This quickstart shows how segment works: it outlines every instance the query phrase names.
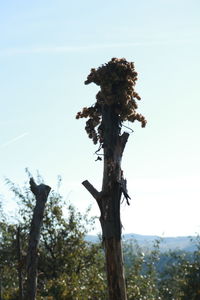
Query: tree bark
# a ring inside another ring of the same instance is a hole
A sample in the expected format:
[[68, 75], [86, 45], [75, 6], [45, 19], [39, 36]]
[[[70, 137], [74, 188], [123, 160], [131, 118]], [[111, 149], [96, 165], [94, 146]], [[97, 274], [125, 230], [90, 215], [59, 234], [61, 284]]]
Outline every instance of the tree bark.
[[42, 224], [45, 206], [49, 193], [51, 189], [49, 186], [43, 184], [37, 185], [35, 183], [33, 178], [31, 178], [30, 181], [30, 188], [36, 198], [36, 205], [34, 209], [30, 232], [28, 252], [27, 259], [27, 300], [35, 300], [36, 298], [37, 284], [37, 276], [38, 256], [38, 248], [40, 236], [40, 232]]
[[0, 267], [0, 300], [4, 300], [2, 298], [2, 278], [1, 265]]
[[82, 183], [85, 187], [97, 201], [101, 213], [100, 220], [105, 249], [107, 272], [108, 287], [110, 300], [127, 300], [122, 252], [121, 241], [121, 231], [120, 208], [120, 203], [122, 192], [128, 196], [125, 185], [126, 182], [123, 177], [123, 173], [121, 169], [121, 162], [123, 153], [129, 134], [127, 133], [120, 134], [120, 126], [119, 119], [115, 111], [115, 107], [111, 105], [104, 105], [102, 113], [102, 127], [104, 138], [103, 148], [104, 150], [104, 166], [102, 187], [102, 191], [98, 192], [87, 180]]
[[23, 300], [23, 284], [22, 267], [22, 261], [21, 246], [20, 229], [20, 227], [18, 227], [17, 230], [17, 250], [18, 266], [18, 276], [19, 292], [19, 300]]

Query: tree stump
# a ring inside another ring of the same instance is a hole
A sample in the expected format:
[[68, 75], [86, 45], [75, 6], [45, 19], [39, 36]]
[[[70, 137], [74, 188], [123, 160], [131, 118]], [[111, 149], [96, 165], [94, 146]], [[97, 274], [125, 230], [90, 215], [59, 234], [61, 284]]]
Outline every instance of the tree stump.
[[34, 209], [30, 232], [27, 259], [27, 300], [35, 300], [36, 298], [37, 286], [37, 276], [38, 256], [38, 248], [40, 237], [40, 233], [44, 214], [45, 206], [49, 193], [51, 189], [50, 187], [44, 184], [36, 185], [36, 184], [33, 178], [31, 178], [30, 181], [30, 188], [36, 198], [36, 204]]

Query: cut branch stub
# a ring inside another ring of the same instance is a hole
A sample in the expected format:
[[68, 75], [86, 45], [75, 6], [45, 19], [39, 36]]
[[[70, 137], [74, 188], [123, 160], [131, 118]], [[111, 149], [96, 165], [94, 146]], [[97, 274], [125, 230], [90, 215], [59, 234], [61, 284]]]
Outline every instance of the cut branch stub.
[[120, 155], [122, 156], [124, 149], [129, 137], [129, 134], [126, 132], [125, 132], [119, 137], [120, 141], [121, 151]]
[[93, 186], [88, 180], [86, 180], [82, 182], [83, 186], [87, 189], [94, 198], [98, 201], [100, 197], [100, 194]]
[[51, 189], [52, 188], [44, 184], [37, 185], [32, 177], [31, 179], [30, 177], [30, 188], [32, 192], [35, 196], [35, 197], [39, 197], [39, 196], [43, 195], [42, 199], [46, 199], [47, 198], [49, 193]]

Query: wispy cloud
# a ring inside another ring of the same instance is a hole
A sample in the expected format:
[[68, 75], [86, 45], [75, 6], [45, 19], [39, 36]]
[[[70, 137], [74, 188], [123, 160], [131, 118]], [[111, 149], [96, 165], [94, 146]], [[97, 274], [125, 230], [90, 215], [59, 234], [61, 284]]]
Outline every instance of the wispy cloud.
[[186, 43], [190, 42], [190, 40], [186, 38], [182, 39], [176, 39], [172, 40], [168, 39], [162, 39], [147, 41], [132, 42], [112, 43], [104, 43], [85, 45], [81, 45], [67, 46], [69, 45], [60, 46], [38, 47], [39, 46], [27, 48], [26, 47], [22, 48], [14, 48], [0, 49], [0, 56], [10, 56], [28, 54], [47, 54], [45, 53], [54, 54], [60, 53], [77, 52], [88, 51], [105, 49], [112, 48], [125, 48], [130, 47], [145, 46], [164, 45], [182, 43]]
[[18, 136], [12, 139], [11, 139], [4, 143], [0, 145], [0, 149], [5, 148], [5, 147], [10, 145], [11, 144], [12, 144], [28, 135], [30, 133], [26, 132], [22, 134], [21, 134]]
[[25, 48], [16, 48], [0, 49], [0, 55], [3, 56], [10, 56], [28, 54], [45, 54], [47, 53], [51, 54], [64, 53], [75, 52], [90, 51], [99, 49], [116, 48], [135, 46], [137, 46], [141, 44], [139, 43], [122, 43], [120, 44], [115, 43], [111, 44], [93, 44], [89, 45], [65, 46], [60, 46], [40, 47], [32, 47], [28, 48], [24, 47]]

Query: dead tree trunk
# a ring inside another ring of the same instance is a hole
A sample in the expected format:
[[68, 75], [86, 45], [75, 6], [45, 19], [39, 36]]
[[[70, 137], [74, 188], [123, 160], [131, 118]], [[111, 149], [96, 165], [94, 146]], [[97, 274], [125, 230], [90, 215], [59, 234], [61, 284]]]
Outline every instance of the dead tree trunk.
[[2, 298], [2, 278], [1, 265], [0, 266], [0, 300], [4, 300]]
[[123, 151], [129, 135], [127, 132], [120, 136], [120, 128], [119, 119], [116, 114], [113, 106], [106, 106], [102, 115], [102, 125], [104, 132], [104, 168], [102, 190], [100, 193], [95, 190], [88, 181], [83, 182], [83, 184], [94, 197], [96, 199], [100, 209], [101, 214], [100, 219], [105, 249], [107, 272], [107, 276], [109, 291], [109, 300], [123, 300], [127, 299], [126, 294], [125, 280], [123, 263], [121, 241], [121, 231], [120, 208], [120, 201], [123, 188], [124, 179], [123, 178], [123, 173], [121, 169], [121, 163]]
[[49, 186], [43, 184], [37, 185], [35, 183], [33, 178], [31, 178], [30, 181], [30, 188], [36, 198], [36, 205], [34, 209], [30, 232], [28, 251], [27, 258], [27, 295], [26, 299], [29, 300], [36, 300], [37, 282], [37, 277], [38, 255], [38, 248], [40, 236], [40, 232], [42, 224], [45, 206], [49, 193], [51, 189]]
[[22, 266], [22, 261], [21, 246], [20, 227], [18, 227], [17, 230], [17, 250], [18, 266], [18, 276], [19, 292], [19, 300], [23, 300], [23, 283]]
[[136, 112], [137, 106], [135, 99], [141, 100], [139, 96], [134, 89], [137, 78], [133, 63], [130, 63], [123, 59], [114, 58], [110, 61], [97, 69], [92, 69], [84, 84], [94, 83], [100, 86], [100, 90], [96, 96], [97, 102], [92, 106], [83, 108], [82, 112], [78, 112], [76, 117], [77, 119], [85, 117], [90, 119], [86, 123], [86, 131], [95, 144], [100, 143], [100, 149], [103, 148], [104, 165], [102, 189], [99, 193], [87, 180], [82, 183], [96, 200], [100, 210], [100, 220], [105, 248], [109, 297], [110, 300], [127, 300], [126, 291], [121, 242], [120, 200], [123, 193], [129, 205], [129, 198], [126, 186], [126, 181], [123, 176], [123, 172], [121, 169], [121, 162], [124, 149], [129, 136], [128, 132], [121, 134], [121, 129], [123, 121], [128, 121], [132, 122], [139, 120], [144, 128], [146, 121], [144, 117]]

